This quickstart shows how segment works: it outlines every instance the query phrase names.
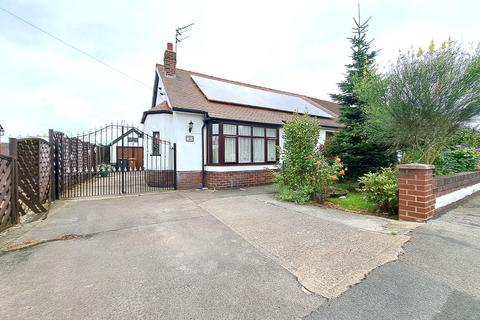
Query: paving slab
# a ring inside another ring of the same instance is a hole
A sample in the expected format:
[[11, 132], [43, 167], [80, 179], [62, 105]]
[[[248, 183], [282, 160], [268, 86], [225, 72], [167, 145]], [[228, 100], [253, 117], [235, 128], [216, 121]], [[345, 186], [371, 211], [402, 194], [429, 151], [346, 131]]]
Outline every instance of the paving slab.
[[359, 216], [355, 217], [320, 207], [299, 206], [292, 204], [287, 205], [278, 203], [272, 194], [262, 194], [223, 198], [217, 198], [202, 202], [200, 206], [235, 231], [254, 246], [295, 275], [303, 286], [308, 290], [329, 298], [337, 297], [351, 286], [362, 280], [369, 272], [377, 267], [394, 260], [403, 252], [402, 245], [410, 239], [407, 233], [414, 225], [400, 227], [396, 225], [389, 229], [387, 219]]

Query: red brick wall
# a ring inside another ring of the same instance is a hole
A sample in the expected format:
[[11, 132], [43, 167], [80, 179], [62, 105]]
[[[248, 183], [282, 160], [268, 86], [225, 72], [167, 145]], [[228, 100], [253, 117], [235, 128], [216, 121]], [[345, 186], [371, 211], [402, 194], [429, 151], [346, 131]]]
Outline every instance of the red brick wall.
[[177, 188], [180, 189], [197, 189], [202, 187], [202, 172], [200, 171], [179, 171], [181, 172], [177, 172]]
[[442, 176], [434, 177], [434, 192], [436, 197], [438, 197], [465, 187], [480, 183], [480, 170], [475, 172], [469, 172], [459, 173], [454, 175]]
[[399, 219], [406, 221], [425, 221], [429, 219], [433, 216], [435, 209], [435, 199], [433, 179], [433, 165], [417, 164], [404, 164], [399, 166]]
[[240, 171], [218, 172], [206, 172], [206, 186], [211, 189], [222, 189], [242, 187], [261, 185], [268, 184], [272, 183], [272, 170], [257, 170], [253, 171]]
[[167, 49], [164, 54], [164, 67], [166, 76], [173, 77], [175, 76], [176, 70], [176, 52], [173, 51], [173, 46], [169, 43]]

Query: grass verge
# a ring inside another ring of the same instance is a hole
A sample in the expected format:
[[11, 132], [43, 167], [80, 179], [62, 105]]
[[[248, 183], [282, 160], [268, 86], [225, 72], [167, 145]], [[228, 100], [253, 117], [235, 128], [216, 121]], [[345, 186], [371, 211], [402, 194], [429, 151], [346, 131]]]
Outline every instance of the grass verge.
[[345, 198], [328, 198], [327, 201], [335, 206], [344, 210], [356, 212], [371, 213], [375, 212], [377, 208], [376, 204], [373, 203], [364, 198], [362, 194], [357, 192], [349, 192]]
[[376, 204], [364, 198], [363, 194], [357, 191], [358, 187], [358, 183], [353, 181], [344, 180], [335, 184], [333, 188], [337, 193], [346, 192], [347, 194], [345, 198], [328, 198], [327, 201], [330, 205], [347, 211], [363, 213], [374, 213], [377, 208]]

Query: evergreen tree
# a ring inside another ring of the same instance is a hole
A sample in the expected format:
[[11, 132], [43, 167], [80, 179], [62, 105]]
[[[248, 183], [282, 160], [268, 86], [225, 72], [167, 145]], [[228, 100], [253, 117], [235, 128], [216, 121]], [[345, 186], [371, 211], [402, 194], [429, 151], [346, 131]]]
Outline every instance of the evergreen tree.
[[376, 143], [368, 139], [365, 122], [366, 118], [364, 109], [361, 101], [359, 100], [354, 91], [354, 82], [360, 78], [364, 77], [373, 69], [378, 51], [370, 49], [372, 40], [368, 41], [366, 35], [370, 18], [363, 22], [361, 20], [359, 6], [358, 11], [358, 18], [353, 18], [355, 25], [352, 29], [353, 37], [347, 38], [351, 43], [352, 57], [352, 62], [346, 66], [347, 70], [345, 80], [337, 84], [341, 93], [329, 95], [333, 100], [341, 105], [339, 121], [346, 126], [343, 130], [335, 134], [335, 138], [331, 142], [327, 144], [327, 152], [331, 154], [340, 156], [348, 168], [348, 177], [356, 178], [368, 172], [390, 164], [395, 161], [395, 157], [393, 153], [387, 146]]

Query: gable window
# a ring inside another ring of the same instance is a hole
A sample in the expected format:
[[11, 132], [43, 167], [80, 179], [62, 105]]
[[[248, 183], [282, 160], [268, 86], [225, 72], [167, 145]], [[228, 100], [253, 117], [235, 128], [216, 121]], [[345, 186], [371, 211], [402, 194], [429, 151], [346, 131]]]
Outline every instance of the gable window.
[[259, 164], [276, 163], [278, 160], [277, 150], [278, 140], [278, 127], [268, 127], [229, 122], [221, 123], [214, 122], [210, 124], [208, 128], [208, 163], [213, 165], [250, 164]]
[[154, 131], [152, 135], [152, 156], [159, 156], [160, 154], [160, 135], [158, 131]]

